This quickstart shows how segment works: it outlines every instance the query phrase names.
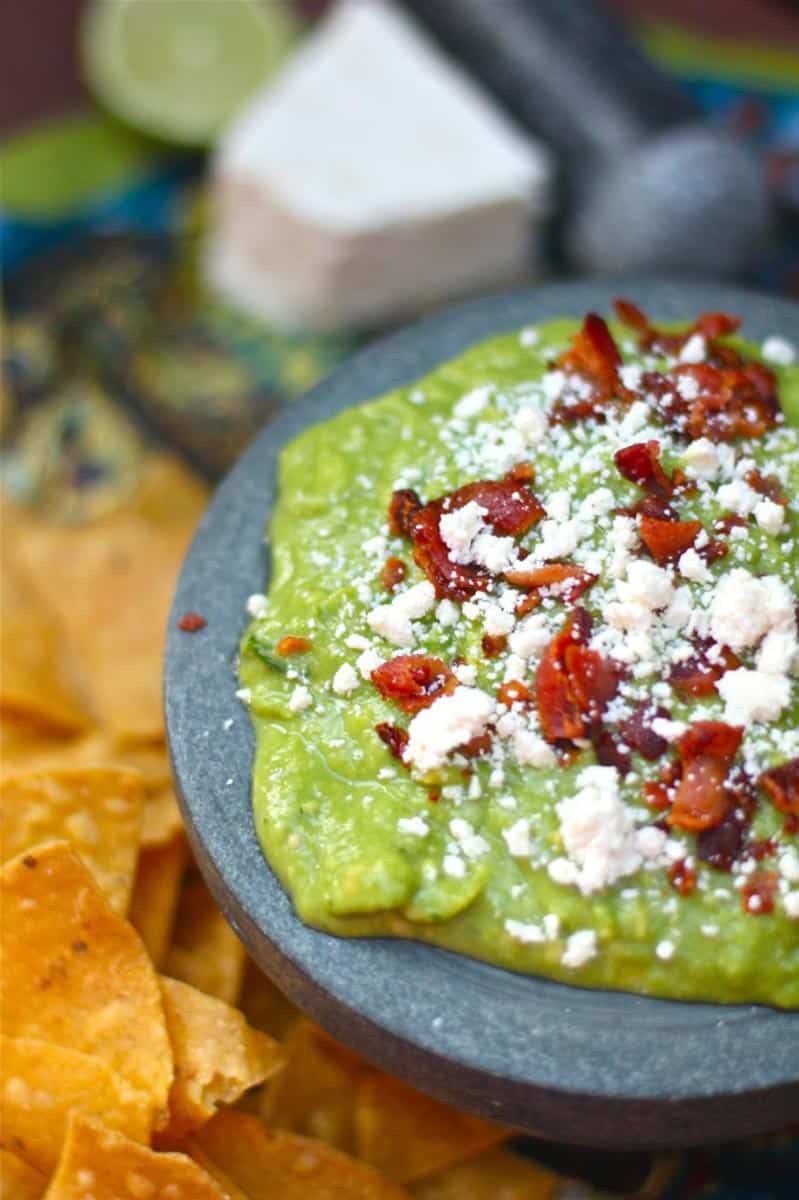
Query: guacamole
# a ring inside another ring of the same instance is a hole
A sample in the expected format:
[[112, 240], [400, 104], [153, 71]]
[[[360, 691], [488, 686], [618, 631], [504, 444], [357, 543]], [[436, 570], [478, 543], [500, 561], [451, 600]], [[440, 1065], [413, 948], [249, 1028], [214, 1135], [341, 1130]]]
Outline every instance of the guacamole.
[[250, 710], [256, 734], [253, 799], [258, 839], [304, 921], [337, 934], [417, 938], [512, 969], [572, 983], [678, 998], [799, 1006], [799, 374], [793, 348], [777, 331], [758, 348], [740, 339], [734, 318], [707, 313], [682, 331], [659, 331], [630, 303], [619, 302], [617, 322], [558, 320], [486, 341], [418, 382], [312, 428], [284, 449], [269, 536], [272, 570], [268, 596], [253, 595], [240, 653], [240, 697]]

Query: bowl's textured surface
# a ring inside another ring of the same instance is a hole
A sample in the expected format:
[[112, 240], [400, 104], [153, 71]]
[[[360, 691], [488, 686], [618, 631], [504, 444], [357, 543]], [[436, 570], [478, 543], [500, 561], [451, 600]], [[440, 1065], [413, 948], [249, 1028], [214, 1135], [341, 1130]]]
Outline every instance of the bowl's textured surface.
[[[421, 944], [383, 939], [339, 939], [302, 925], [263, 856], [255, 836], [250, 803], [252, 739], [248, 714], [236, 699], [235, 656], [249, 594], [263, 590], [268, 563], [262, 536], [274, 497], [276, 461], [281, 448], [301, 430], [341, 410], [407, 383], [483, 338], [555, 316], [607, 311], [613, 294], [628, 296], [657, 320], [687, 319], [704, 310], [726, 310], [744, 317], [744, 334], [756, 340], [777, 332], [799, 342], [799, 309], [790, 303], [716, 285], [628, 279], [549, 286], [462, 305], [379, 342], [348, 362], [267, 427], [221, 485], [199, 528], [181, 574], [170, 622], [166, 661], [166, 705], [170, 747], [185, 818], [198, 860], [221, 907], [257, 961], [304, 1010], [337, 1037], [386, 1069], [447, 1101], [552, 1139], [605, 1146], [685, 1146], [778, 1128], [799, 1115], [799, 1014], [753, 1007], [686, 1004], [570, 987], [498, 969]], [[190, 636], [175, 628], [181, 613], [200, 611], [209, 624]]]

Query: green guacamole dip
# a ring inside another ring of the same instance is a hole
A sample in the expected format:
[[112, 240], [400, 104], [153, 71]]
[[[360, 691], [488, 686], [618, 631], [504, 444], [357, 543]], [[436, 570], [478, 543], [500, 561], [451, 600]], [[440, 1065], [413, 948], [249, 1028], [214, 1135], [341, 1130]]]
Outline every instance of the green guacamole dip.
[[[699, 720], [745, 727], [733, 768], [755, 781], [765, 771], [799, 758], [799, 675], [791, 617], [748, 633], [739, 621], [759, 620], [758, 580], [773, 579], [774, 595], [799, 597], [799, 375], [775, 329], [776, 352], [724, 337], [750, 361], [770, 357], [785, 418], [762, 436], [702, 444], [667, 423], [640, 369], [664, 371], [701, 362], [710, 349], [698, 335], [678, 353], [642, 352], [632, 331], [610, 325], [623, 357], [622, 379], [634, 398], [605, 414], [557, 424], [546, 421], [560, 400], [586, 394], [586, 384], [553, 365], [580, 328], [579, 321], [559, 320], [485, 342], [416, 383], [315, 426], [284, 449], [269, 539], [273, 571], [268, 596], [250, 598], [252, 620], [241, 641], [239, 696], [249, 705], [257, 740], [252, 796], [259, 840], [304, 921], [339, 935], [389, 935], [417, 938], [506, 967], [571, 983], [677, 998], [799, 1006], [799, 841], [793, 820], [753, 783], [757, 799], [730, 870], [708, 862], [694, 831], [665, 825], [666, 814], [644, 803], [643, 784], [661, 780], [664, 763], [676, 760], [680, 731]], [[499, 480], [520, 461], [534, 465], [530, 487], [548, 514], [515, 541], [534, 556], [545, 540], [548, 561], [578, 563], [599, 577], [577, 602], [592, 615], [595, 643], [605, 658], [621, 655], [624, 683], [605, 713], [605, 727], [618, 742], [630, 713], [646, 700], [667, 712], [658, 726], [669, 747], [654, 759], [630, 748], [627, 774], [606, 765], [598, 776], [596, 749], [584, 739], [569, 748], [545, 745], [534, 704], [518, 705], [503, 738], [494, 732], [491, 752], [466, 759], [454, 748], [435, 763], [401, 761], [374, 730], [381, 723], [407, 731], [418, 718], [381, 693], [369, 677], [375, 663], [403, 654], [432, 654], [457, 671], [460, 684], [495, 698], [503, 680], [522, 676], [532, 693], [545, 643], [561, 629], [574, 605], [555, 591], [503, 636], [500, 597], [477, 594], [466, 604], [438, 598], [410, 626], [400, 604], [394, 624], [370, 615], [425, 581], [407, 537], [391, 534], [386, 520], [393, 491], [413, 488], [426, 503], [476, 480]], [[613, 462], [619, 448], [654, 439], [667, 474], [682, 469], [696, 483], [676, 501], [680, 521], [699, 519], [710, 538], [725, 538], [729, 552], [709, 562], [695, 553], [652, 574], [653, 560], [637, 539], [636, 518], [617, 515], [645, 495]], [[647, 561], [646, 587], [665, 586], [671, 611], [681, 605], [705, 634], [709, 615], [738, 638], [739, 688], [690, 697], [669, 683], [677, 643], [689, 654], [693, 628], [678, 613], [665, 633], [665, 603], [632, 595], [635, 620], [626, 612], [630, 560]], [[751, 490], [752, 468], [777, 479], [780, 503]], [[742, 613], [718, 599], [719, 584], [737, 570]], [[392, 594], [381, 579], [389, 557], [401, 558], [407, 573]], [[647, 825], [658, 853], [647, 859], [637, 832]], [[484, 644], [487, 628], [507, 644], [489, 658]], [[747, 882], [766, 874], [766, 891], [747, 901]], [[598, 813], [594, 839], [578, 826]], [[739, 517], [721, 533], [715, 522], [732, 512]], [[286, 636], [307, 641], [287, 648]]]

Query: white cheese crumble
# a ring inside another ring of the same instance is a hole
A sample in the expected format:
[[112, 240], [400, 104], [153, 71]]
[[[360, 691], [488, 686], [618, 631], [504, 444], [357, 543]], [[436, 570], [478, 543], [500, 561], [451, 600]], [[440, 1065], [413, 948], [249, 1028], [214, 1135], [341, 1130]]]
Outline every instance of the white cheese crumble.
[[346, 663], [340, 666], [333, 677], [332, 684], [333, 691], [338, 695], [343, 696], [347, 696], [359, 686], [359, 677], [355, 669], [350, 664]]
[[313, 704], [313, 699], [310, 690], [304, 685], [295, 685], [288, 702], [288, 709], [292, 712], [300, 712], [308, 709]]
[[398, 830], [402, 833], [418, 837], [425, 837], [430, 833], [430, 828], [425, 819], [421, 815], [408, 818], [400, 818], [398, 821]]
[[502, 836], [511, 854], [515, 857], [529, 857], [532, 851], [532, 845], [530, 835], [530, 821], [526, 818], [521, 818], [507, 829], [502, 831]]
[[705, 339], [700, 333], [694, 333], [686, 342], [682, 348], [679, 355], [679, 362], [686, 364], [697, 364], [703, 362], [706, 356], [707, 347]]
[[686, 473], [690, 478], [708, 480], [715, 478], [719, 469], [719, 457], [716, 445], [707, 438], [702, 437], [689, 443], [683, 455], [683, 461]]
[[578, 969], [585, 965], [597, 955], [597, 939], [596, 932], [590, 928], [574, 932], [567, 940], [561, 959], [561, 965], [571, 969]]
[[367, 614], [367, 622], [372, 630], [396, 646], [409, 646], [413, 644], [415, 637], [412, 621], [422, 617], [432, 610], [436, 603], [435, 590], [431, 582], [425, 580], [396, 595], [390, 603], [377, 606]]
[[495, 715], [496, 705], [492, 697], [480, 689], [460, 686], [450, 695], [443, 696], [415, 716], [408, 727], [409, 738], [404, 753], [405, 761], [423, 773], [443, 766], [449, 754], [455, 749], [483, 732]]
[[754, 509], [755, 520], [760, 528], [772, 535], [777, 535], [783, 526], [785, 515], [784, 507], [767, 498], [759, 500]]
[[254, 593], [248, 597], [246, 604], [246, 612], [255, 619], [259, 620], [266, 616], [268, 605], [268, 601], [266, 596], [261, 593]]
[[725, 673], [717, 683], [718, 693], [725, 702], [724, 721], [730, 724], [747, 726], [752, 723], [777, 720], [790, 701], [790, 680], [786, 675], [769, 673], [764, 671], [739, 668]]
[[793, 364], [796, 358], [796, 350], [793, 344], [783, 337], [773, 335], [766, 338], [762, 344], [761, 350], [764, 358], [768, 361], [780, 366], [789, 366]]
[[611, 885], [617, 880], [638, 870], [642, 862], [632, 810], [624, 803], [619, 793], [619, 775], [615, 767], [593, 766], [584, 769], [577, 777], [577, 792], [556, 804], [562, 840], [570, 861], [577, 868], [573, 881], [582, 893], [587, 895]]
[[754, 646], [771, 630], [790, 631], [795, 627], [793, 599], [789, 588], [777, 575], [770, 575], [757, 578], [744, 568], [734, 568], [721, 578], [715, 587], [710, 606], [710, 633], [719, 644], [728, 646], [737, 653]]

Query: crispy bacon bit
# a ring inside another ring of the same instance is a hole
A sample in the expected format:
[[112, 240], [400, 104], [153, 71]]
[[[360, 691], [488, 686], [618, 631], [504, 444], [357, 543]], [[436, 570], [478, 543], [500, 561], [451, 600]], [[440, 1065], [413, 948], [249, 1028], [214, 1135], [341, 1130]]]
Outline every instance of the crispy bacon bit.
[[640, 536], [655, 561], [660, 565], [671, 563], [677, 560], [681, 554], [692, 546], [702, 529], [702, 523], [697, 520], [664, 520], [656, 517], [642, 516], [640, 520]]
[[669, 680], [673, 687], [683, 695], [696, 698], [711, 695], [717, 692], [716, 684], [727, 671], [737, 669], [741, 662], [731, 649], [725, 646], [720, 647], [711, 639], [703, 639], [694, 637], [693, 642], [695, 652], [690, 658], [673, 664], [670, 669]]
[[651, 495], [647, 495], [642, 497], [632, 505], [625, 507], [620, 507], [616, 510], [618, 514], [634, 517], [648, 517], [665, 521], [675, 522], [679, 520], [678, 513], [665, 497]]
[[438, 803], [440, 799], [441, 794], [439, 789], [430, 789], [428, 792], [428, 799], [430, 803]]
[[407, 572], [407, 567], [404, 561], [397, 557], [391, 556], [386, 560], [381, 573], [381, 583], [385, 590], [392, 591], [405, 579]]
[[[724, 355], [715, 354], [720, 365], [706, 363], [682, 365], [662, 377], [661, 387], [651, 388], [661, 395], [662, 414], [690, 438], [706, 437], [715, 442], [731, 441], [739, 437], [758, 437], [774, 426], [780, 410], [775, 375], [761, 364], [752, 362], [741, 365], [740, 356], [724, 347]], [[687, 401], [677, 383], [681, 378], [690, 379], [695, 383], [698, 396]]]
[[490, 751], [493, 741], [493, 730], [486, 730], [456, 748], [456, 753], [467, 758], [473, 758], [480, 757]]
[[677, 749], [684, 768], [668, 818], [668, 824], [686, 830], [699, 831], [712, 828], [720, 824], [729, 806], [730, 798], [725, 787], [729, 768], [740, 746], [744, 728], [731, 726], [717, 721], [695, 721], [678, 742]]
[[542, 566], [535, 566], [525, 569], [524, 564], [506, 574], [505, 579], [514, 586], [536, 592], [546, 588], [557, 588], [559, 597], [566, 604], [574, 603], [582, 594], [596, 582], [598, 576], [575, 564], [557, 563], [549, 563]]
[[504, 478], [515, 483], [532, 483], [535, 479], [535, 466], [530, 462], [525, 461], [514, 465], [507, 473]]
[[552, 419], [559, 422], [566, 422], [595, 417], [602, 418], [604, 408], [616, 398], [630, 402], [634, 395], [620, 383], [618, 369], [622, 363], [622, 356], [604, 320], [595, 313], [588, 313], [580, 330], [572, 339], [572, 346], [557, 359], [557, 365], [569, 372], [578, 374], [592, 385], [593, 393], [588, 399], [558, 400], [552, 411]]
[[299, 636], [283, 636], [277, 643], [276, 648], [276, 653], [282, 657], [287, 657], [308, 652], [311, 648], [311, 643], [307, 638]]
[[719, 539], [708, 538], [704, 545], [697, 550], [698, 555], [708, 564], [726, 556], [729, 551], [729, 546], [727, 542]]
[[613, 306], [619, 320], [627, 327], [636, 330], [642, 334], [647, 334], [651, 327], [648, 319], [638, 307], [628, 300], [621, 298], [613, 298]]
[[532, 699], [532, 694], [529, 688], [523, 681], [517, 680], [510, 680], [500, 686], [497, 694], [499, 702], [509, 707], [516, 703], [528, 704]]
[[689, 896], [694, 890], [696, 885], [697, 877], [695, 869], [688, 864], [685, 859], [681, 858], [672, 863], [668, 869], [668, 877], [670, 885], [682, 896]]
[[422, 503], [417, 493], [411, 489], [401, 489], [393, 492], [389, 507], [389, 526], [393, 535], [411, 538], [412, 534], [412, 521], [422, 507]]
[[544, 652], [536, 676], [536, 702], [543, 733], [547, 741], [571, 740], [586, 736], [591, 731], [598, 732], [602, 714], [607, 704], [617, 690], [621, 676], [618, 668], [588, 646], [592, 624], [591, 617], [585, 609], [579, 607], [574, 609], [562, 630], [552, 639]]
[[393, 701], [406, 713], [415, 713], [429, 706], [443, 694], [449, 694], [456, 688], [456, 680], [449, 668], [441, 659], [423, 654], [407, 654], [389, 659], [372, 671], [371, 678], [383, 697]]
[[494, 635], [484, 634], [481, 640], [481, 646], [484, 656], [489, 659], [495, 658], [507, 648], [508, 642], [507, 636], [503, 635]]
[[492, 582], [491, 575], [475, 566], [453, 563], [440, 532], [440, 518], [445, 513], [455, 511], [471, 501], [478, 503], [486, 512], [485, 521], [497, 535], [516, 536], [524, 533], [545, 515], [545, 509], [527, 487], [511, 479], [497, 481], [481, 481], [472, 483], [434, 500], [414, 511], [408, 495], [418, 500], [415, 493], [393, 493], [389, 517], [392, 528], [406, 525], [413, 544], [414, 560], [432, 582], [439, 597], [463, 601], [478, 591], [490, 590]]
[[[655, 350], [665, 354], [677, 355], [693, 333], [701, 333], [710, 343], [714, 343], [720, 338], [736, 331], [740, 325], [740, 318], [723, 313], [705, 313], [700, 315], [690, 328], [682, 332], [668, 333], [653, 327], [644, 313], [636, 306], [629, 301], [622, 299], [614, 299], [613, 303], [617, 316], [622, 323], [639, 334], [639, 344], [642, 349]], [[733, 348], [713, 344], [710, 348], [712, 353], [726, 352]]]
[[207, 621], [201, 614], [194, 612], [187, 612], [178, 620], [178, 628], [182, 631], [192, 633], [197, 632], [206, 627]]
[[737, 514], [730, 513], [723, 516], [716, 520], [714, 524], [714, 530], [719, 533], [729, 535], [734, 528], [741, 527], [745, 527], [747, 523], [746, 519]]
[[741, 324], [741, 318], [721, 312], [708, 312], [700, 315], [694, 323], [693, 331], [700, 333], [710, 341], [729, 335], [737, 331]]
[[673, 494], [673, 482], [663, 468], [659, 458], [660, 444], [656, 439], [651, 441], [632, 444], [617, 451], [614, 457], [615, 464], [621, 475], [639, 486], [650, 494], [661, 497], [667, 497]]
[[671, 806], [671, 798], [668, 785], [664, 782], [652, 781], [648, 781], [643, 784], [642, 791], [643, 802], [649, 807], [657, 811], [665, 811]]
[[375, 731], [393, 756], [405, 765], [403, 755], [409, 740], [409, 736], [406, 730], [399, 726], [386, 722], [375, 725]]
[[753, 469], [745, 474], [745, 481], [752, 489], [773, 502], [782, 506], [787, 506], [789, 501], [782, 491], [782, 486], [778, 478], [773, 475], [764, 476], [758, 469]]
[[748, 878], [741, 891], [743, 911], [751, 915], [766, 915], [772, 912], [779, 885], [779, 876], [777, 872], [771, 871], [757, 871]]
[[632, 768], [631, 756], [623, 749], [607, 728], [601, 728], [592, 734], [592, 741], [597, 761], [602, 766], [614, 766], [622, 776], [626, 776]]
[[642, 701], [628, 718], [621, 723], [620, 729], [625, 743], [651, 761], [655, 761], [668, 750], [668, 742], [652, 730], [652, 722], [656, 719], [670, 719], [670, 712], [663, 707], [656, 707], [649, 701]]
[[541, 604], [542, 598], [540, 594], [536, 591], [532, 591], [520, 600], [517, 604], [514, 611], [517, 617], [522, 617], [535, 609]]
[[779, 844], [775, 838], [767, 838], [765, 839], [756, 839], [750, 840], [745, 849], [746, 857], [751, 858], [758, 862], [762, 861], [766, 858], [774, 855], [777, 849]]
[[776, 808], [782, 812], [799, 816], [799, 758], [795, 758], [767, 771], [761, 775], [758, 782]]

